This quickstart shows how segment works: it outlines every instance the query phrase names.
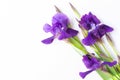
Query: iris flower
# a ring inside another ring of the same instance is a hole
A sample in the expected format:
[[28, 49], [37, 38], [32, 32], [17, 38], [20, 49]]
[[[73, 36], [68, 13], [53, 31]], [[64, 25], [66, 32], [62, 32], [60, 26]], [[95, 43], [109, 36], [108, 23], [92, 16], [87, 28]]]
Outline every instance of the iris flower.
[[84, 29], [88, 30], [92, 29], [92, 25], [93, 25], [97, 26], [95, 25], [100, 24], [100, 20], [94, 15], [90, 12], [88, 13], [90, 14], [87, 14], [83, 15], [80, 21], [79, 22], [82, 27], [84, 27]]
[[116, 61], [110, 62], [105, 62], [107, 61], [101, 62], [100, 60], [93, 56], [88, 55], [84, 55], [83, 58], [83, 62], [85, 65], [87, 69], [90, 69], [88, 71], [84, 72], [80, 72], [79, 75], [83, 78], [84, 78], [90, 73], [93, 71], [97, 70], [98, 69], [99, 69], [105, 65], [107, 65], [111, 67], [117, 64], [117, 62]]
[[83, 15], [80, 21], [79, 20], [79, 25], [81, 25], [81, 27], [82, 27], [88, 31], [88, 35], [82, 40], [83, 44], [87, 45], [88, 46], [89, 46], [95, 43], [95, 42], [100, 40], [103, 36], [109, 32], [113, 31], [113, 27], [112, 29], [110, 26], [103, 24], [101, 24], [100, 20], [94, 15], [90, 12], [88, 13], [90, 14], [87, 14]]
[[68, 26], [70, 23], [68, 18], [65, 14], [61, 13], [58, 13], [54, 15], [52, 19], [52, 25], [46, 24], [44, 25], [43, 30], [46, 32], [51, 32], [52, 34], [52, 36], [46, 39], [45, 39], [41, 41], [45, 44], [49, 44], [52, 43], [55, 38], [59, 38], [57, 39], [61, 40], [73, 37], [77, 35], [78, 31], [77, 31], [73, 29], [68, 27]]
[[82, 40], [83, 44], [88, 45], [89, 46], [93, 44], [97, 41], [99, 41], [99, 39], [100, 39], [106, 34], [112, 31], [113, 31], [113, 27], [112, 29], [110, 26], [103, 24], [96, 26], [96, 28], [88, 33], [87, 37], [86, 37]]

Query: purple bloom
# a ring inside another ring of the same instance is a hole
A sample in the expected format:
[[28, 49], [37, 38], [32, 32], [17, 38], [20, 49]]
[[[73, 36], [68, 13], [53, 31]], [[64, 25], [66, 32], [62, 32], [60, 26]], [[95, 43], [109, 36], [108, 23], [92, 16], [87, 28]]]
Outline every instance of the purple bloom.
[[95, 43], [97, 39], [94, 35], [93, 32], [89, 32], [87, 37], [85, 37], [82, 41], [82, 43], [88, 46], [89, 46]]
[[83, 56], [83, 62], [88, 69], [91, 69], [85, 72], [80, 72], [79, 75], [83, 78], [84, 78], [90, 73], [93, 71], [94, 71], [105, 65], [107, 65], [111, 67], [117, 64], [117, 62], [116, 61], [110, 62], [105, 62], [107, 61], [102, 62], [95, 57], [94, 56], [87, 55]]
[[100, 39], [106, 34], [109, 32], [113, 31], [113, 28], [110, 27], [104, 24], [100, 24], [102, 25], [99, 25], [93, 30], [89, 32], [87, 37], [82, 40], [83, 44], [88, 45], [88, 46], [93, 44]]
[[94, 15], [90, 12], [88, 13], [90, 14], [85, 14], [81, 19], [79, 22], [81, 26], [85, 28], [86, 30], [90, 30], [91, 29], [93, 24], [96, 26], [96, 25], [100, 23], [100, 20]]
[[112, 61], [114, 62], [109, 63], [111, 62], [103, 62], [102, 65], [109, 65], [111, 67], [115, 65], [116, 63], [117, 65], [117, 61]]
[[91, 70], [84, 72], [80, 72], [79, 75], [83, 78], [87, 77], [85, 76], [87, 75], [93, 71], [95, 71], [91, 69]]
[[96, 59], [98, 58], [92, 57], [90, 55], [86, 55], [84, 56], [83, 57], [83, 62], [85, 66], [89, 69], [96, 69], [100, 67], [101, 65], [100, 64], [100, 60]]
[[57, 13], [57, 14], [53, 16], [52, 21], [52, 25], [46, 24], [44, 25], [43, 30], [46, 32], [51, 32], [53, 36], [49, 38], [42, 40], [43, 43], [48, 44], [52, 43], [55, 38], [58, 37], [59, 40], [63, 40], [64, 39], [73, 37], [77, 35], [78, 31], [74, 30], [75, 29], [68, 28], [69, 23], [69, 19], [68, 18], [65, 14], [61, 13]]
[[95, 30], [93, 30], [94, 35], [99, 39], [107, 33], [113, 31], [113, 28], [109, 27], [108, 25], [102, 24], [98, 26], [97, 26]]

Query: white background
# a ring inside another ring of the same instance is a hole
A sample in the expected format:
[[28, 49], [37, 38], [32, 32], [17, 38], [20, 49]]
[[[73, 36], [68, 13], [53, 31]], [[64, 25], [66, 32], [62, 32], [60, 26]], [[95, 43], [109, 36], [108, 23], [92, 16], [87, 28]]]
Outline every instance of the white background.
[[[76, 53], [72, 47], [62, 41], [58, 41], [57, 39], [50, 45], [45, 45], [41, 43], [41, 40], [47, 38], [45, 37], [49, 37], [49, 34], [46, 34], [42, 29], [44, 24], [47, 23], [51, 24], [51, 18], [55, 13], [54, 5], [56, 5], [65, 13], [69, 16], [72, 22], [76, 21], [75, 20], [75, 16], [70, 8], [68, 2], [71, 2], [79, 11], [82, 14], [88, 13], [90, 11], [97, 15], [103, 22], [113, 27], [114, 28], [114, 32], [112, 32], [112, 37], [113, 37], [117, 47], [120, 51], [119, 43], [120, 45], [120, 8], [119, 10], [120, 4], [120, 0], [1, 0], [0, 3], [0, 80], [82, 80], [79, 75], [80, 70], [81, 71], [86, 71], [85, 67], [82, 63], [81, 58], [78, 53]], [[102, 80], [97, 74], [96, 72], [92, 72], [91, 74], [87, 76], [84, 80]]]

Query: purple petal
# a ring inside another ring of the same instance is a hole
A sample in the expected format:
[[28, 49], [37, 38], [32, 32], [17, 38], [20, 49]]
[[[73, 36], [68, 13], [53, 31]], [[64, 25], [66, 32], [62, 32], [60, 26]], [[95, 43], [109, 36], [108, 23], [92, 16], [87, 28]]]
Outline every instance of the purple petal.
[[98, 26], [92, 31], [91, 31], [94, 36], [98, 39], [100, 39], [107, 33], [112, 31], [114, 29], [106, 25], [103, 24]]
[[100, 23], [100, 20], [94, 15], [90, 12], [89, 11], [89, 15], [91, 16], [91, 19], [89, 20], [94, 21], [92, 22], [96, 25]]
[[92, 24], [89, 24], [83, 21], [80, 21], [81, 27], [84, 27], [84, 29], [89, 30], [92, 28], [91, 25]]
[[80, 72], [79, 75], [84, 79], [87, 75], [93, 71], [95, 70], [94, 69], [84, 72]]
[[85, 45], [89, 45], [88, 46], [93, 44], [98, 40], [102, 38], [105, 34], [112, 31], [114, 29], [106, 25], [102, 24], [102, 25], [97, 26], [95, 29], [88, 33], [88, 35], [84, 40], [83, 38], [83, 42]]
[[100, 61], [96, 58], [88, 55], [83, 56], [83, 59], [82, 60], [87, 68], [90, 69], [98, 69], [101, 65]]
[[113, 28], [107, 25], [103, 24], [98, 26], [98, 30], [102, 33], [105, 33], [113, 31]]
[[90, 14], [87, 14], [83, 15], [83, 16], [79, 22], [83, 28], [84, 27], [86, 30], [90, 30], [92, 28], [91, 24], [95, 24], [96, 25], [100, 23], [100, 20], [94, 15], [90, 12], [88, 13]]
[[83, 16], [79, 22], [83, 28], [84, 27], [86, 30], [90, 30], [92, 27], [91, 28], [91, 23], [89, 23], [88, 15], [84, 14], [86, 15], [83, 15]]
[[94, 36], [92, 32], [91, 32], [87, 34], [89, 35], [88, 36], [82, 40], [82, 43], [88, 46], [92, 45], [96, 42], [97, 38]]
[[65, 14], [61, 13], [58, 13], [54, 15], [52, 19], [52, 25], [57, 24], [55, 23], [60, 23], [63, 27], [67, 27], [69, 23], [69, 19], [68, 18]]
[[60, 40], [72, 37], [76, 36], [78, 33], [79, 32], [73, 29], [69, 28], [65, 31], [63, 30], [61, 33], [61, 34], [58, 39]]
[[91, 69], [97, 69], [101, 67], [101, 63], [100, 62], [97, 58], [93, 57], [92, 56], [91, 60], [93, 63]]
[[83, 59], [82, 60], [85, 66], [89, 69], [92, 67], [93, 63], [89, 57], [87, 56], [83, 56]]
[[71, 37], [75, 36], [79, 33], [77, 32], [79, 31], [69, 28], [66, 30], [66, 34], [67, 32], [70, 36], [71, 34]]
[[43, 30], [46, 32], [50, 32], [51, 30], [51, 26], [49, 24], [45, 24], [43, 27]]
[[54, 38], [54, 36], [53, 36], [51, 37], [50, 37], [41, 41], [42, 42], [45, 44], [49, 44], [53, 42]]
[[56, 24], [52, 26], [51, 32], [54, 36], [55, 35], [61, 32], [61, 25], [57, 24]]
[[101, 38], [105, 33], [105, 31], [101, 31], [97, 28], [99, 27], [96, 28], [92, 31], [91, 32], [96, 38], [97, 39], [101, 39]]
[[111, 67], [117, 64], [117, 61], [112, 61], [114, 62], [103, 62], [102, 65], [109, 65]]
[[60, 40], [65, 39], [71, 36], [64, 31], [62, 31], [58, 39]]

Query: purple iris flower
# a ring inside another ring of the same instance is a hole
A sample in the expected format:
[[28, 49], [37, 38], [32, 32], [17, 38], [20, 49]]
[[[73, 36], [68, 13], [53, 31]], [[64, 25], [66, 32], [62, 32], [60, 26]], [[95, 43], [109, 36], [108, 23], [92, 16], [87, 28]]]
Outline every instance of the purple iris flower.
[[46, 39], [42, 40], [43, 43], [48, 44], [52, 43], [53, 41], [56, 37], [60, 40], [63, 40], [64, 39], [73, 37], [77, 35], [78, 31], [75, 30], [68, 27], [68, 26], [70, 23], [68, 18], [65, 14], [61, 13], [57, 13], [57, 14], [53, 16], [52, 21], [52, 25], [46, 24], [44, 25], [43, 30], [46, 32], [51, 32], [53, 36], [50, 37]]
[[107, 65], [111, 67], [117, 64], [117, 62], [116, 61], [110, 62], [105, 62], [107, 61], [102, 62], [95, 57], [93, 56], [88, 55], [84, 55], [83, 58], [83, 62], [88, 69], [91, 69], [85, 72], [80, 72], [79, 75], [83, 78], [84, 78], [90, 73], [93, 71], [94, 71], [100, 68], [105, 65]]
[[87, 30], [93, 29], [92, 28], [93, 23], [95, 26], [100, 23], [100, 20], [94, 15], [90, 12], [88, 13], [90, 14], [87, 14], [83, 15], [83, 16], [79, 22], [81, 26], [85, 28]]
[[100, 39], [106, 34], [109, 32], [113, 31], [113, 28], [109, 27], [108, 25], [102, 24], [97, 26], [96, 27], [96, 28], [88, 33], [88, 36], [86, 37], [82, 40], [83, 44], [88, 45], [89, 46], [93, 44]]

